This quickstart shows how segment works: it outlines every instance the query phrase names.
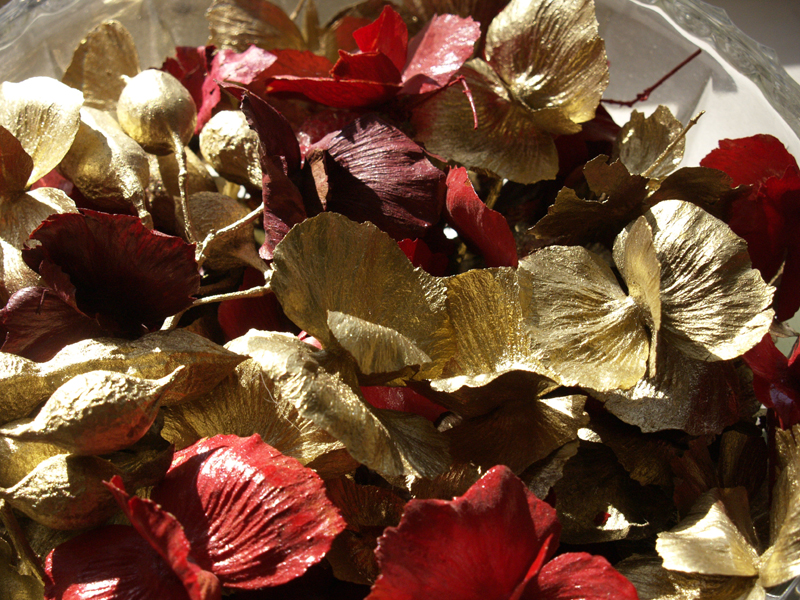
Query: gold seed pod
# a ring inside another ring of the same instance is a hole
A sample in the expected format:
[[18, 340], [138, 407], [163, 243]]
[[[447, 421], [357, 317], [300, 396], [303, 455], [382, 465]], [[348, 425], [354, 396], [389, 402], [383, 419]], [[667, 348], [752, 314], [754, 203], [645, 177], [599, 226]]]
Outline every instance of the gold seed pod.
[[244, 113], [238, 111], [222, 111], [213, 116], [204, 126], [199, 136], [200, 150], [203, 157], [221, 176], [235, 183], [258, 189], [262, 186], [262, 173], [259, 158], [259, 136], [249, 127]]

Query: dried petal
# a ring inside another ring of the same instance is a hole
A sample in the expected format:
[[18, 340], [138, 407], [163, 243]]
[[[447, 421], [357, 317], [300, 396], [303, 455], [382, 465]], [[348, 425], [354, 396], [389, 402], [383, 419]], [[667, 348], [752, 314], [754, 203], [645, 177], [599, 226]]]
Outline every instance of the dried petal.
[[[640, 175], [648, 171], [667, 148], [679, 135], [683, 128], [681, 122], [677, 120], [666, 106], [659, 105], [649, 117], [645, 118], [643, 113], [633, 109], [629, 122], [618, 132], [613, 159], [619, 159], [631, 174]], [[659, 165], [656, 169], [648, 174], [653, 180], [665, 177], [675, 170], [682, 160], [686, 139], [681, 139]]]
[[0, 487], [12, 487], [32, 471], [41, 462], [58, 454], [64, 454], [63, 449], [49, 444], [42, 443], [18, 441], [4, 436], [0, 436]]
[[221, 49], [230, 48], [242, 53], [253, 44], [267, 50], [280, 48], [305, 49], [305, 44], [301, 32], [281, 8], [265, 0], [215, 0], [205, 15], [209, 23], [210, 35], [208, 43]]
[[34, 164], [32, 159], [25, 150], [19, 140], [9, 131], [4, 127], [0, 125], [0, 181], [4, 185], [0, 202], [13, 198], [25, 190], [30, 176], [33, 170]]
[[12, 566], [12, 550], [5, 540], [0, 540], [0, 597], [16, 600], [40, 600], [43, 596], [43, 590], [41, 582], [32, 575], [27, 575], [20, 573], [17, 569]]
[[622, 575], [603, 557], [578, 552], [560, 555], [544, 565], [538, 575], [525, 586], [525, 593], [537, 598], [560, 600], [575, 599], [573, 600], [614, 598], [632, 600], [640, 600], [632, 584]]
[[176, 58], [167, 58], [162, 66], [162, 70], [168, 72], [181, 82], [189, 91], [197, 109], [197, 121], [194, 134], [199, 134], [205, 125], [212, 117], [212, 113], [222, 99], [221, 89], [214, 79], [221, 79], [218, 72], [224, 53], [214, 53], [215, 49], [211, 46], [188, 47], [179, 45], [176, 49]]

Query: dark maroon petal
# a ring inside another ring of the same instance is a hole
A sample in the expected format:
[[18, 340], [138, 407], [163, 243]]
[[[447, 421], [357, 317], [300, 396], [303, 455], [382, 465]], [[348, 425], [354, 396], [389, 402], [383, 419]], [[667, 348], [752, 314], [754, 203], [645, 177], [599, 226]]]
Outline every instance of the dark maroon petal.
[[340, 50], [340, 57], [330, 73], [337, 80], [347, 80], [395, 84], [399, 84], [401, 80], [400, 72], [388, 57], [381, 53], [365, 53], [351, 54]]
[[433, 91], [448, 83], [453, 75], [472, 55], [475, 43], [480, 36], [480, 24], [469, 18], [465, 19], [454, 15], [436, 15], [409, 43], [408, 61], [402, 74], [402, 78], [404, 83], [402, 93], [409, 94], [420, 94]]
[[199, 133], [204, 125], [211, 117], [214, 109], [221, 100], [221, 91], [214, 79], [218, 77], [218, 70], [221, 57], [214, 56], [214, 46], [186, 47], [176, 47], [176, 58], [167, 58], [161, 68], [171, 74], [179, 80], [190, 93], [197, 109], [197, 119], [195, 134]]
[[314, 472], [262, 442], [258, 434], [245, 439], [234, 436], [217, 436], [197, 443], [177, 453], [166, 478], [153, 489], [152, 499], [175, 516], [184, 527], [194, 555], [227, 587], [250, 589], [278, 585], [299, 577], [312, 565], [320, 561], [330, 548], [333, 538], [345, 527], [345, 523], [325, 494], [323, 482]]
[[528, 582], [523, 593], [519, 597], [526, 600], [638, 600], [638, 595], [633, 585], [609, 564], [605, 558], [583, 553], [567, 553], [557, 557], [542, 567], [537, 576]]
[[328, 135], [339, 131], [360, 116], [358, 112], [332, 109], [326, 109], [312, 115], [303, 121], [299, 126], [297, 135], [301, 150], [304, 157], [308, 155], [311, 146], [317, 143]]
[[774, 409], [783, 428], [789, 428], [800, 422], [800, 374], [795, 364], [796, 356], [792, 356], [791, 367], [787, 359], [774, 344], [768, 333], [757, 345], [743, 355], [745, 360], [752, 370], [754, 375], [753, 386], [758, 400], [767, 407]]
[[426, 230], [439, 221], [445, 198], [445, 175], [429, 161], [420, 147], [401, 131], [374, 116], [366, 116], [356, 120], [331, 139], [325, 154], [331, 160], [326, 160], [326, 177], [323, 181], [316, 172], [318, 190], [324, 189], [326, 198], [321, 198], [327, 210], [338, 212], [358, 222], [370, 221], [396, 239], [423, 237]]
[[190, 598], [181, 582], [166, 563], [132, 527], [120, 525], [112, 525], [84, 533], [56, 547], [48, 556], [45, 562], [45, 599], [50, 600], [186, 600]]
[[759, 184], [769, 177], [781, 177], [790, 166], [798, 167], [797, 163], [778, 139], [770, 135], [761, 134], [745, 138], [720, 140], [718, 148], [710, 152], [701, 162], [701, 166], [722, 170], [732, 178], [734, 186]]
[[369, 404], [376, 408], [400, 411], [420, 415], [434, 422], [442, 413], [447, 412], [445, 408], [434, 403], [410, 388], [404, 387], [368, 386], [360, 388], [363, 396]]
[[41, 263], [47, 261], [59, 266], [76, 288], [76, 303], [78, 308], [89, 317], [95, 318], [109, 331], [130, 335], [136, 335], [159, 327], [165, 318], [189, 307], [199, 287], [200, 277], [194, 257], [194, 247], [177, 238], [146, 229], [138, 218], [124, 215], [111, 215], [87, 210], [80, 214], [61, 214], [51, 216], [31, 234], [31, 239], [40, 241], [39, 247], [23, 249], [23, 258], [31, 268], [41, 273]]
[[[297, 330], [284, 314], [282, 309], [274, 294], [270, 293], [264, 296], [231, 300], [220, 303], [218, 310], [218, 320], [227, 341], [246, 334], [251, 328], [263, 331], [278, 331], [293, 332]], [[243, 290], [264, 285], [264, 277], [258, 270], [248, 267], [245, 271], [243, 282], [239, 289]]]
[[303, 197], [298, 189], [281, 168], [270, 161], [266, 161], [262, 168], [262, 194], [264, 210], [263, 223], [265, 235], [265, 240], [259, 250], [259, 255], [266, 260], [271, 260], [275, 248], [293, 226], [303, 221], [308, 216]]
[[446, 204], [448, 219], [454, 227], [466, 240], [479, 248], [488, 267], [508, 266], [517, 267], [518, 259], [515, 239], [505, 218], [502, 214], [487, 207], [474, 191], [465, 168], [461, 167], [456, 169], [451, 169], [447, 177], [447, 191]]
[[449, 262], [447, 254], [439, 252], [432, 252], [427, 244], [422, 239], [404, 239], [397, 243], [415, 267], [419, 267], [431, 274], [437, 276], [445, 276]]
[[379, 541], [376, 553], [382, 572], [372, 588], [369, 600], [392, 600], [424, 598], [446, 598], [450, 600], [506, 600], [529, 573], [534, 563], [546, 561], [555, 550], [560, 529], [553, 508], [536, 498], [508, 468], [500, 466], [491, 469], [462, 496], [451, 501], [435, 500], [410, 500], [398, 527], [387, 528]]
[[4, 308], [0, 312], [0, 331], [5, 331], [5, 340], [0, 350], [40, 362], [47, 361], [66, 345], [90, 338], [109, 335], [98, 323], [78, 310], [65, 298], [53, 290], [46, 288], [25, 288], [13, 294]]
[[407, 28], [401, 17], [391, 6], [387, 5], [375, 21], [354, 31], [353, 37], [362, 53], [373, 53], [378, 52], [386, 56], [394, 65], [398, 73], [403, 70], [406, 63], [408, 40], [408, 33]]
[[301, 161], [300, 151], [296, 136], [290, 124], [281, 113], [264, 100], [246, 91], [242, 101], [241, 107], [251, 128], [257, 133], [260, 143], [260, 157], [263, 170], [265, 161], [269, 160], [277, 166], [281, 167], [285, 175], [290, 175], [300, 169]]
[[115, 475], [111, 482], [106, 484], [136, 530], [170, 567], [174, 574], [179, 578], [191, 600], [221, 600], [221, 586], [216, 576], [200, 567], [192, 554], [190, 543], [181, 525], [175, 518], [156, 503], [150, 500], [128, 495], [124, 489], [122, 479]]

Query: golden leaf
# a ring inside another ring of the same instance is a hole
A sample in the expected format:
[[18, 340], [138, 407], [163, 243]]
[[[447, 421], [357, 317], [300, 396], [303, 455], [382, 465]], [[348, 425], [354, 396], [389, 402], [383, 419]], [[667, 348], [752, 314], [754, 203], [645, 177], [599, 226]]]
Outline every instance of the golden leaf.
[[233, 182], [259, 189], [262, 185], [262, 174], [259, 157], [259, 139], [257, 134], [248, 124], [245, 115], [240, 111], [223, 110], [217, 113], [204, 125], [199, 137], [200, 150], [203, 157], [221, 176]]
[[33, 161], [33, 169], [28, 178], [27, 185], [32, 184], [57, 166], [70, 147], [78, 131], [80, 120], [79, 112], [83, 102], [83, 95], [78, 91], [68, 87], [54, 79], [46, 77], [34, 77], [19, 83], [3, 82], [0, 86], [0, 124], [4, 127], [16, 138]]
[[100, 525], [117, 511], [115, 500], [103, 483], [119, 473], [110, 462], [94, 456], [73, 456], [61, 454], [42, 461], [33, 471], [11, 488], [0, 489], [0, 496], [16, 509], [42, 524], [54, 529], [75, 529]]
[[207, 43], [221, 49], [230, 48], [238, 52], [243, 52], [252, 44], [267, 50], [286, 48], [300, 50], [306, 49], [301, 32], [281, 8], [265, 0], [214, 0], [205, 16], [209, 22], [210, 35]]
[[[659, 105], [649, 117], [645, 118], [643, 113], [633, 109], [629, 120], [618, 133], [612, 158], [621, 161], [631, 174], [639, 175], [649, 170], [674, 140], [681, 134], [683, 127], [680, 121], [675, 118], [666, 106]], [[649, 176], [654, 179], [661, 179], [675, 170], [682, 160], [685, 146], [685, 139], [681, 138]]]
[[661, 283], [662, 320], [661, 332], [665, 341], [689, 356], [701, 360], [723, 360], [738, 357], [759, 342], [768, 331], [774, 313], [769, 307], [775, 289], [763, 282], [759, 272], [751, 268], [746, 242], [734, 234], [727, 225], [693, 204], [671, 200], [658, 203], [645, 215], [654, 233], [654, 244], [662, 270]]
[[118, 98], [126, 84], [123, 76], [134, 77], [140, 71], [138, 54], [132, 36], [124, 26], [118, 22], [111, 20], [100, 24], [91, 30], [75, 50], [71, 62], [62, 78], [63, 83], [83, 92], [86, 106], [106, 111], [115, 112]]
[[32, 421], [21, 423], [10, 423], [0, 428], [0, 435], [25, 441], [42, 442], [58, 446], [73, 454], [80, 455], [96, 455], [110, 453], [130, 446], [143, 436], [155, 420], [164, 390], [176, 380], [176, 372], [158, 380], [150, 380], [108, 371], [92, 371], [72, 378], [55, 391]]
[[63, 449], [47, 443], [29, 442], [9, 438], [4, 436], [0, 436], [0, 487], [12, 487], [32, 471], [41, 462], [56, 455], [66, 453]]

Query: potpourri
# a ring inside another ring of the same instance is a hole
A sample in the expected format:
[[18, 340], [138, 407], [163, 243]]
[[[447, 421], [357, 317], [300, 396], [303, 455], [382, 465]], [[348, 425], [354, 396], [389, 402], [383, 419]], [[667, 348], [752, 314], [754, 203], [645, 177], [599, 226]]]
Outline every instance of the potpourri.
[[362, 1], [320, 26], [313, 0], [292, 17], [265, 0], [214, 0], [208, 11], [208, 46], [179, 48], [160, 65], [140, 65], [133, 36], [118, 22], [108, 21], [87, 32], [60, 82], [43, 76], [0, 86], [0, 597], [24, 600], [214, 600], [223, 598], [518, 599], [754, 599], [800, 575], [800, 349], [787, 358], [773, 344], [800, 306], [800, 168], [779, 140], [767, 135], [723, 141], [696, 167], [679, 166], [696, 118], [684, 125], [663, 106], [617, 125], [601, 105], [610, 70], [591, 0]]

